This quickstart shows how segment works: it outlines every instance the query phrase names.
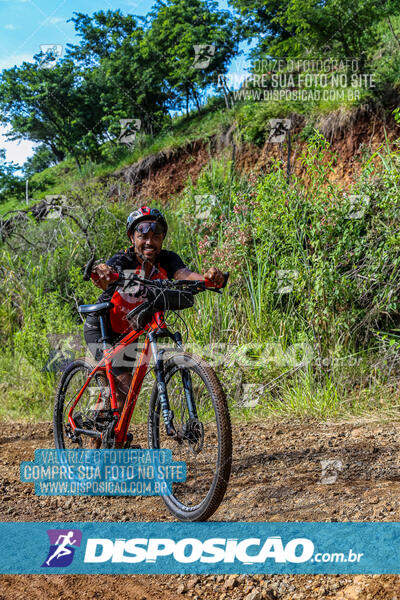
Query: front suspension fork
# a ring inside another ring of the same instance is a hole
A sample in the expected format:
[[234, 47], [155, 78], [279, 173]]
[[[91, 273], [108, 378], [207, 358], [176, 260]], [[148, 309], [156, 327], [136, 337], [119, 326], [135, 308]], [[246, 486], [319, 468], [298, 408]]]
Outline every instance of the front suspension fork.
[[158, 350], [156, 341], [156, 337], [153, 332], [148, 335], [155, 366], [155, 370], [156, 380], [160, 402], [161, 410], [167, 435], [171, 437], [177, 437], [177, 433], [173, 424], [173, 413], [170, 409], [168, 397], [165, 383], [164, 372], [164, 350]]
[[[190, 373], [188, 369], [182, 369], [181, 372], [182, 381], [184, 389], [186, 401], [188, 409], [189, 417], [191, 421], [197, 418], [197, 413], [196, 406], [194, 401], [193, 394], [192, 381]], [[174, 338], [179, 348], [183, 349], [181, 333], [177, 332], [174, 334]]]
[[184, 389], [187, 406], [190, 420], [197, 419], [197, 413], [196, 408], [193, 397], [192, 388], [192, 381], [190, 373], [188, 369], [182, 369], [181, 372], [182, 381]]
[[[173, 421], [174, 416], [173, 412], [170, 408], [167, 390], [165, 385], [164, 368], [164, 350], [158, 350], [156, 342], [156, 336], [151, 332], [149, 339], [155, 365], [155, 370], [157, 386], [160, 399], [160, 404], [167, 436], [178, 438], [178, 434], [174, 426]], [[193, 399], [192, 388], [192, 383], [190, 373], [188, 369], [182, 369], [181, 374], [189, 416], [190, 420], [197, 419], [197, 413], [195, 404]], [[172, 337], [179, 348], [182, 348], [182, 339], [180, 333], [176, 332]]]

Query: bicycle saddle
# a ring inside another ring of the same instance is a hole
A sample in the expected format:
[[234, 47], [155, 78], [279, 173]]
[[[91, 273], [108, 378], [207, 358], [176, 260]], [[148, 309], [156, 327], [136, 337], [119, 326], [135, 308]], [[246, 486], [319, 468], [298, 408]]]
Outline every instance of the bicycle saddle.
[[82, 305], [78, 307], [78, 312], [82, 314], [91, 314], [96, 313], [100, 315], [100, 314], [104, 314], [114, 306], [111, 302], [103, 302], [105, 303], [94, 304]]

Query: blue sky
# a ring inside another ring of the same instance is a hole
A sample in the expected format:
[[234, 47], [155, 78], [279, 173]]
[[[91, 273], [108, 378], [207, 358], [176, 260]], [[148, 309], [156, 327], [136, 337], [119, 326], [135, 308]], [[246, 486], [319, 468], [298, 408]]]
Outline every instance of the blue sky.
[[[125, 14], [146, 15], [154, 4], [154, 0], [120, 0], [116, 2], [108, 0], [0, 0], [0, 70], [21, 64], [25, 61], [29, 62], [33, 60], [33, 55], [40, 52], [40, 44], [58, 44], [64, 47], [69, 43], [75, 43], [79, 40], [75, 35], [73, 23], [66, 22], [73, 16], [74, 11], [91, 15], [95, 12], [102, 10], [115, 10], [119, 9]], [[7, 160], [22, 164], [32, 153], [32, 144], [28, 142], [6, 142], [2, 134], [6, 130], [0, 126], [0, 147], [6, 148]], [[219, 0], [218, 4], [223, 9], [228, 8], [226, 0]]]

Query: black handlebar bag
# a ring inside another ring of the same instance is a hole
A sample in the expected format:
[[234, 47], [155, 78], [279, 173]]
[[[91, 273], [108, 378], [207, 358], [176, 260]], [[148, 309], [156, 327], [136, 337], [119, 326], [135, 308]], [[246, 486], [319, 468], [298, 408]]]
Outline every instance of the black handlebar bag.
[[182, 310], [194, 306], [194, 296], [191, 292], [179, 290], [172, 290], [152, 289], [148, 288], [147, 293], [147, 301], [134, 308], [127, 316], [127, 318], [135, 330], [139, 330], [143, 329], [157, 311], [178, 310]]

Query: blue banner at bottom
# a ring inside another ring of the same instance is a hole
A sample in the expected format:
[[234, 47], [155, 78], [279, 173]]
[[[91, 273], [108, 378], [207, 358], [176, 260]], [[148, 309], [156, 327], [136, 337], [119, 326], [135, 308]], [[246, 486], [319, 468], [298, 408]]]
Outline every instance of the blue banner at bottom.
[[262, 574], [400, 574], [400, 523], [315, 523], [303, 522], [267, 523], [263, 522], [241, 523], [216, 522], [198, 523], [162, 523], [76, 522], [72, 523], [2, 522], [0, 526], [0, 574], [224, 574], [235, 573]]

